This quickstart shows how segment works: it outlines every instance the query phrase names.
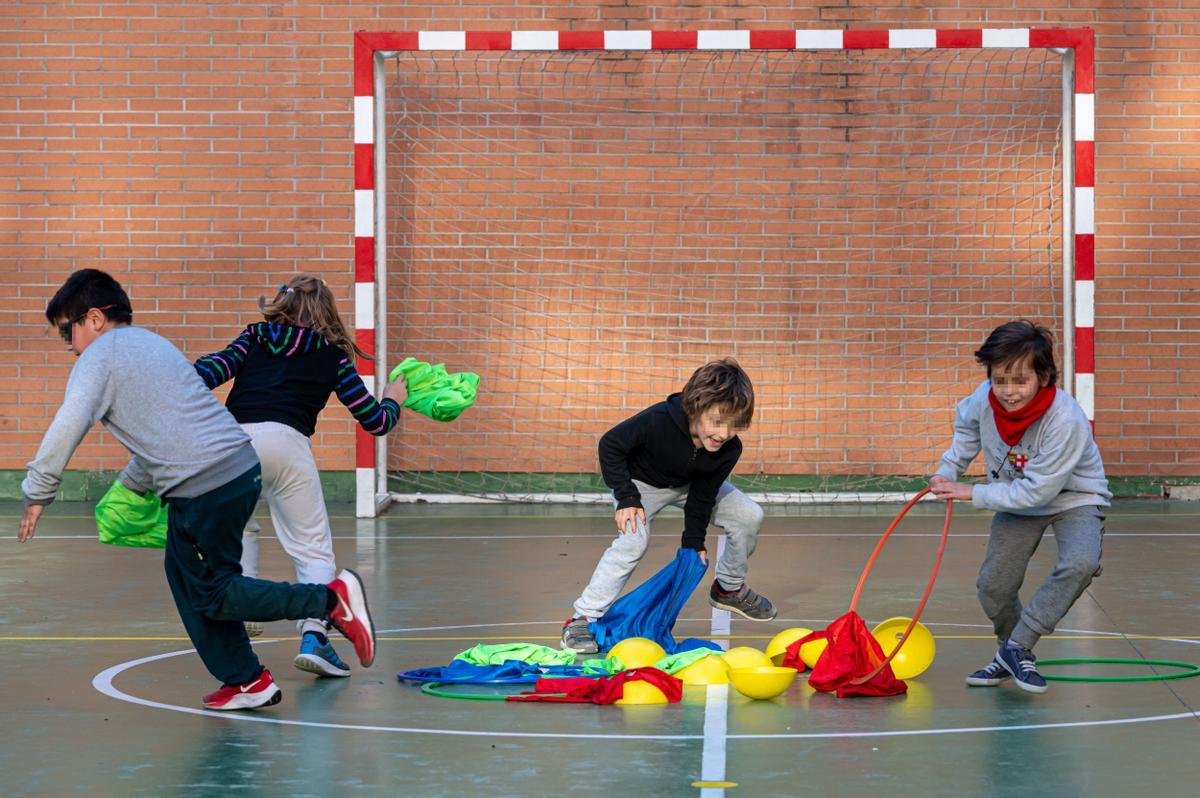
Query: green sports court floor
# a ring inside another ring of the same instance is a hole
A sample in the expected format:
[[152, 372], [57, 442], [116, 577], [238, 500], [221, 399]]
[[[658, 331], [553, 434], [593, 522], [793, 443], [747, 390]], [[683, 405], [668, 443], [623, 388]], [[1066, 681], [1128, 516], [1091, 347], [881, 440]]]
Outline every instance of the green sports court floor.
[[[611, 535], [611, 515], [598, 507], [400, 506], [380, 520], [356, 521], [345, 505], [331, 507], [339, 564], [356, 568], [367, 583], [380, 637], [376, 665], [345, 680], [318, 680], [291, 667], [297, 633], [289, 622], [272, 623], [256, 648], [284, 691], [282, 703], [261, 712], [224, 714], [201, 711], [199, 697], [217, 687], [190, 649], [175, 613], [157, 551], [115, 549], [96, 543], [90, 505], [61, 503], [49, 508], [32, 543], [15, 543], [19, 504], [0, 504], [4, 737], [0, 749], [4, 796], [562, 796], [872, 796], [1194, 796], [1200, 783], [1200, 678], [1138, 683], [1054, 683], [1042, 697], [1012, 687], [966, 688], [962, 676], [989, 660], [993, 645], [973, 588], [990, 516], [959, 508], [935, 590], [923, 618], [937, 638], [937, 659], [902, 698], [842, 700], [813, 692], [801, 678], [782, 699], [753, 702], [733, 692], [707, 703], [705, 688], [689, 688], [683, 702], [663, 707], [514, 704], [437, 699], [396, 681], [396, 670], [447, 664], [454, 654], [478, 642], [555, 642], [563, 618]], [[1056, 634], [1038, 647], [1040, 657], [1124, 657], [1200, 662], [1200, 504], [1121, 502], [1109, 512], [1102, 575], [1081, 598]], [[789, 626], [819, 627], [845, 611], [860, 568], [898, 506], [769, 510], [749, 580], [780, 607], [780, 618], [769, 624], [732, 621], [730, 643], [764, 646], [772, 634]], [[912, 612], [930, 570], [941, 524], [941, 507], [920, 504], [905, 520], [874, 570], [859, 609], [869, 623]], [[676, 628], [677, 637], [710, 635], [725, 622], [697, 590]], [[634, 586], [673, 557], [680, 522], [665, 516]], [[263, 537], [264, 577], [290, 578], [290, 564], [273, 539]], [[1036, 556], [1026, 591], [1036, 586], [1052, 562], [1054, 543], [1048, 539]], [[1134, 675], [1150, 669], [1088, 666], [1072, 674]]]

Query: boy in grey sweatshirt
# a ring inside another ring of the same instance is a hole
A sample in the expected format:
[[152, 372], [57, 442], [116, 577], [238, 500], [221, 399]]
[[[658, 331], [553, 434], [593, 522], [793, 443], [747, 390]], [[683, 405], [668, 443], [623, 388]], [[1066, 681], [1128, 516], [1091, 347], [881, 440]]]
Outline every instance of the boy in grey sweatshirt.
[[78, 359], [69, 377], [63, 403], [45, 435], [22, 485], [26, 503], [17, 538], [22, 543], [32, 539], [43, 508], [53, 501], [69, 459], [92, 425], [100, 421], [134, 456], [119, 478], [126, 487], [143, 494], [152, 491], [170, 506], [164, 568], [180, 617], [205, 666], [224, 686], [202, 700], [206, 707], [219, 710], [250, 709], [279, 703], [281, 692], [252, 650], [242, 622], [327, 617], [353, 644], [365, 668], [373, 660], [375, 637], [360, 579], [347, 568], [329, 585], [280, 583], [243, 577], [240, 566], [242, 530], [259, 497], [262, 476], [258, 459], [247, 435], [197, 375], [191, 363], [172, 344], [152, 332], [131, 326], [132, 310], [127, 294], [109, 274], [88, 268], [72, 274], [48, 304], [45, 315]]
[[[1055, 388], [1057, 377], [1050, 331], [1025, 319], [997, 326], [974, 356], [987, 369], [988, 379], [958, 405], [953, 440], [930, 483], [932, 493], [940, 499], [971, 501], [975, 507], [996, 511], [977, 585], [979, 599], [997, 634], [999, 647], [992, 661], [966, 678], [968, 686], [995, 686], [1012, 675], [1021, 689], [1036, 693], [1046, 692], [1046, 680], [1038, 673], [1032, 649], [1042, 635], [1049, 634], [1099, 572], [1105, 513], [1112, 496], [1088, 419], [1074, 398]], [[1028, 605], [1023, 607], [1018, 594], [1029, 563], [1047, 527], [1052, 527], [1058, 546], [1057, 564]], [[957, 481], [982, 450], [989, 480], [984, 485]]]

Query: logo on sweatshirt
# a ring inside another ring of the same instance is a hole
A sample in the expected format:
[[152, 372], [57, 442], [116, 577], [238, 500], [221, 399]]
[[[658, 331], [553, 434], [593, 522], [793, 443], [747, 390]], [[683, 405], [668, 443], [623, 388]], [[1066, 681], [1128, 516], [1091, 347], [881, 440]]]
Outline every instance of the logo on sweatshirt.
[[1018, 471], [1023, 471], [1024, 467], [1028, 463], [1029, 459], [1026, 455], [1013, 453], [1010, 452], [1007, 459]]

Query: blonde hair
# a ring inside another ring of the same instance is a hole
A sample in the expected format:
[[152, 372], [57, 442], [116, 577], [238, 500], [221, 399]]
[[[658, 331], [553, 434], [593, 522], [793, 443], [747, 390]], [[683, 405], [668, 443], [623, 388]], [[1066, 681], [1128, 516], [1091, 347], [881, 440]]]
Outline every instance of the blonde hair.
[[279, 323], [308, 328], [320, 334], [329, 342], [345, 351], [350, 358], [360, 357], [369, 360], [373, 359], [356, 345], [352, 337], [346, 330], [340, 318], [334, 296], [323, 279], [300, 273], [281, 285], [273, 300], [268, 301], [266, 297], [260, 296], [257, 305], [268, 323]]

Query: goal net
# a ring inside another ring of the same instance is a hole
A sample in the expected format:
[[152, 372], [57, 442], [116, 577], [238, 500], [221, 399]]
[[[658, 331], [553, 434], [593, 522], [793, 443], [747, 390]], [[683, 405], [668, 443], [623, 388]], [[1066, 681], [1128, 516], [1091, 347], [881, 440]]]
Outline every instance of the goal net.
[[402, 52], [389, 61], [385, 81], [385, 310], [379, 322], [388, 365], [410, 356], [482, 376], [478, 402], [451, 424], [406, 413], [387, 450], [388, 491], [399, 496], [605, 500], [595, 451], [599, 437], [617, 422], [680, 389], [694, 369], [711, 359], [734, 356], [753, 379], [758, 409], [733, 480], [744, 489], [791, 501], [874, 495], [921, 485], [950, 440], [955, 403], [983, 378], [972, 354], [993, 326], [1016, 317], [1035, 318], [1063, 338], [1062, 58], [1043, 48], [969, 50]]

